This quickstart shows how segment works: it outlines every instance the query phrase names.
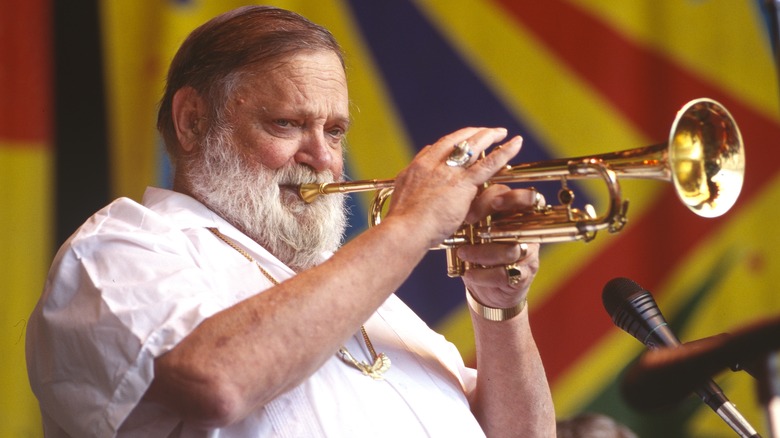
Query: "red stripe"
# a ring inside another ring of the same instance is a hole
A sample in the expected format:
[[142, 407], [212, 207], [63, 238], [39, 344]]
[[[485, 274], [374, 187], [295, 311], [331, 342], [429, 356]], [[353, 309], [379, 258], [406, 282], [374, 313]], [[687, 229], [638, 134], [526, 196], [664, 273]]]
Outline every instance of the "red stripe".
[[[631, 121], [635, 127], [649, 137], [662, 139], [667, 135], [675, 113], [681, 105], [692, 98], [706, 96], [718, 100], [728, 108], [739, 124], [746, 144], [748, 169], [741, 197], [735, 208], [749, 201], [777, 172], [775, 146], [780, 135], [780, 125], [758, 113], [733, 96], [700, 78], [651, 49], [635, 45], [619, 33], [576, 7], [559, 0], [539, 2], [514, 2], [510, 0], [495, 0], [522, 25], [534, 32], [547, 47]], [[609, 279], [619, 276], [630, 277], [651, 291], [657, 287], [677, 265], [682, 264], [696, 245], [723, 226], [728, 218], [706, 220], [694, 215], [681, 205], [670, 186], [643, 217], [632, 217], [629, 210], [630, 224], [618, 236], [598, 237], [611, 240], [601, 254], [591, 258], [578, 273], [564, 272], [568, 280], [533, 312], [534, 333], [543, 356], [549, 377], [554, 380], [603, 336], [614, 329], [600, 302], [601, 288]], [[543, 261], [542, 270], [553, 270], [556, 266], [545, 266]]]
[[53, 118], [51, 43], [51, 6], [48, 0], [0, 0], [0, 71], [0, 139], [31, 145], [45, 145], [51, 139]]

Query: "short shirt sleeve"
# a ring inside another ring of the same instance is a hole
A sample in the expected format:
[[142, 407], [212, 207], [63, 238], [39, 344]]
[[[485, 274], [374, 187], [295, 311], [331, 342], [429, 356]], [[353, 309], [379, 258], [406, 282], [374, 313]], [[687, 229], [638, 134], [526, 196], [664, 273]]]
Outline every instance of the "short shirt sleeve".
[[59, 251], [52, 266], [43, 295], [29, 321], [27, 340], [28, 369], [32, 387], [45, 414], [53, 419], [71, 436], [113, 436], [123, 421], [138, 403], [152, 380], [154, 359], [172, 348], [206, 318], [268, 287], [257, 273], [257, 267], [214, 238], [204, 227], [180, 229], [155, 213], [129, 200], [115, 202], [91, 218]]

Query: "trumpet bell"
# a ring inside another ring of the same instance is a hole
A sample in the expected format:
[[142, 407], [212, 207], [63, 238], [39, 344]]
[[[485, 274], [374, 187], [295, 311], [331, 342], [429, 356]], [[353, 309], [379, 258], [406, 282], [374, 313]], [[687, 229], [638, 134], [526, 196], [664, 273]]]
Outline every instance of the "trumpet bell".
[[679, 110], [670, 131], [668, 151], [673, 183], [680, 199], [690, 210], [700, 216], [710, 218], [722, 215], [734, 205], [738, 198], [744, 181], [745, 163], [744, 147], [740, 131], [730, 113], [723, 106], [711, 99], [703, 98], [691, 101]]

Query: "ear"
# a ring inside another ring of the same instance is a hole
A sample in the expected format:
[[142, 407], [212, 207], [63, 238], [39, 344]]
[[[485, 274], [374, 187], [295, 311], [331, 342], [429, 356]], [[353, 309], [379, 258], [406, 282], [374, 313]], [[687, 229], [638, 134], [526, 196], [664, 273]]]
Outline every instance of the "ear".
[[206, 127], [206, 109], [205, 102], [194, 88], [186, 86], [176, 91], [172, 100], [172, 116], [178, 141], [182, 149], [186, 152], [191, 152], [197, 145], [200, 138]]

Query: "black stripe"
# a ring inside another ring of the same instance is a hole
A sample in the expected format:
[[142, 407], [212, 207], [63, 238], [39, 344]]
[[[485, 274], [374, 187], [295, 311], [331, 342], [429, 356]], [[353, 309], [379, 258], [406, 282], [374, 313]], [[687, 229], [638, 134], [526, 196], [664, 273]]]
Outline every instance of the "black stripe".
[[56, 244], [60, 244], [88, 217], [107, 202], [110, 193], [108, 175], [107, 133], [105, 115], [104, 88], [98, 4], [97, 0], [54, 1], [55, 102]]

